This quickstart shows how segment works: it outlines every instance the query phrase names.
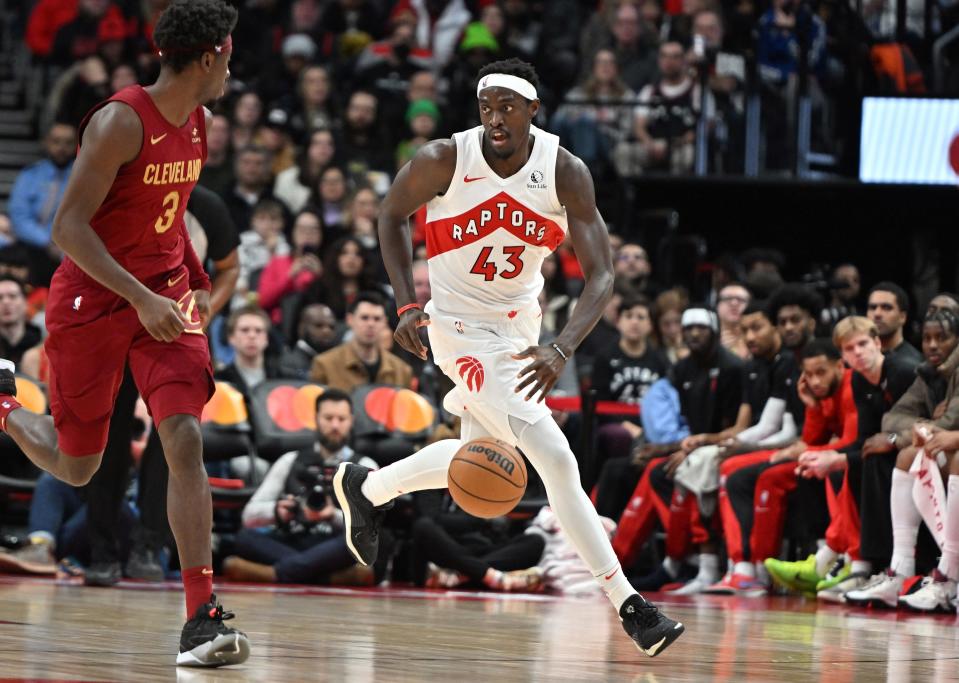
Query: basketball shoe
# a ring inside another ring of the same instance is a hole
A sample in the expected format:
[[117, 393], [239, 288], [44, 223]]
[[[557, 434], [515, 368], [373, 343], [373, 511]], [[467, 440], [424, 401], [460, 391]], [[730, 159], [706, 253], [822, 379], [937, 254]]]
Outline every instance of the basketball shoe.
[[917, 611], [930, 612], [954, 612], [952, 601], [957, 598], [957, 582], [950, 579], [944, 575], [936, 567], [931, 575], [924, 578], [920, 588], [913, 593], [899, 597], [899, 603]]
[[756, 578], [747, 575], [734, 573], [731, 572], [726, 574], [722, 580], [713, 584], [702, 591], [704, 594], [721, 595], [740, 595], [748, 597], [761, 597], [766, 595], [768, 591], [768, 587], [761, 581]]
[[681, 635], [684, 631], [684, 627], [681, 623], [668, 618], [657, 608], [639, 595], [635, 594], [626, 600], [620, 609], [620, 617], [624, 629], [633, 641], [638, 649], [648, 656], [653, 657], [659, 654]]
[[773, 581], [790, 591], [802, 593], [810, 597], [814, 597], [819, 583], [824, 577], [817, 574], [816, 559], [815, 554], [810, 554], [806, 560], [789, 562], [772, 558], [768, 558], [763, 562]]
[[847, 592], [844, 597], [846, 603], [858, 606], [869, 606], [897, 608], [899, 599], [899, 595], [903, 588], [905, 578], [896, 574], [890, 568], [873, 576], [869, 581], [859, 588]]
[[250, 643], [245, 633], [224, 625], [224, 620], [232, 619], [235, 615], [230, 612], [224, 612], [222, 606], [218, 604], [215, 594], [211, 594], [209, 602], [198, 607], [192, 618], [185, 623], [181, 635], [179, 652], [176, 662], [178, 666], [213, 667], [242, 663], [250, 656]]
[[843, 578], [836, 583], [817, 589], [817, 599], [821, 601], [839, 603], [846, 603], [846, 594], [864, 587], [870, 580], [870, 574], [863, 572], [846, 573]]
[[341, 463], [333, 479], [334, 491], [338, 502], [344, 516], [345, 538], [349, 549], [358, 562], [364, 565], [372, 565], [378, 554], [380, 528], [385, 512], [393, 506], [393, 501], [375, 508], [362, 492], [362, 485], [370, 472], [368, 468], [352, 463]]

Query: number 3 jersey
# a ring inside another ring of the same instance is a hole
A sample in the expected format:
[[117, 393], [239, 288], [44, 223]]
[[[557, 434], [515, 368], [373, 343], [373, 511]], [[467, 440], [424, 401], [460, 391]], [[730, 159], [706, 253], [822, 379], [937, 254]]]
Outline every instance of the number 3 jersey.
[[466, 320], [494, 320], [514, 317], [520, 312], [538, 318], [538, 296], [544, 284], [540, 270], [543, 260], [564, 240], [567, 230], [566, 211], [557, 198], [555, 174], [559, 137], [531, 126], [530, 134], [534, 141], [529, 160], [518, 172], [507, 178], [499, 177], [487, 163], [482, 152], [483, 126], [452, 135], [457, 147], [456, 167], [449, 190], [427, 204], [426, 239], [433, 307], [441, 313]]
[[[92, 115], [109, 102], [121, 102], [133, 109], [142, 123], [142, 141], [138, 156], [119, 169], [108, 193], [90, 223], [112, 257], [126, 270], [153, 291], [159, 291], [172, 277], [177, 278], [183, 269], [188, 237], [184, 225], [184, 213], [191, 192], [196, 183], [207, 154], [204, 109], [197, 107], [182, 126], [174, 126], [164, 118], [145, 89], [136, 85], [121, 90], [89, 112], [79, 127], [79, 139], [82, 147], [84, 130]], [[102, 288], [67, 257], [60, 268], [71, 279]]]

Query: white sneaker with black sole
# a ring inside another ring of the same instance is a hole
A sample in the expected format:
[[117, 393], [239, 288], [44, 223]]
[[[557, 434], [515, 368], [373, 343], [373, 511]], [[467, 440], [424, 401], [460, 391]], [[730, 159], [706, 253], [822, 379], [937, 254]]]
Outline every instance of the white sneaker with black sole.
[[916, 592], [899, 597], [899, 603], [913, 610], [925, 612], [951, 612], [955, 610], [953, 603], [957, 596], [957, 582], [947, 578], [938, 569], [934, 569], [931, 575], [923, 578], [921, 586]]
[[865, 584], [858, 588], [849, 591], [844, 594], [845, 603], [860, 606], [885, 607], [895, 609], [899, 606], [899, 596], [903, 588], [905, 577], [896, 574], [889, 569], [872, 576]]

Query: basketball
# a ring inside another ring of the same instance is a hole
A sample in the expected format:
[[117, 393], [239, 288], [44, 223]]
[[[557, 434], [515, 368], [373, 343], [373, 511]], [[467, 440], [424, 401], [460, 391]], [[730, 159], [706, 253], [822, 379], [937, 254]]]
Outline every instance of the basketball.
[[527, 473], [524, 459], [515, 448], [500, 440], [491, 438], [481, 438], [466, 443], [460, 447], [451, 462], [448, 471], [448, 487], [453, 500], [466, 512], [479, 518], [492, 518], [508, 514], [524, 495], [527, 483]]

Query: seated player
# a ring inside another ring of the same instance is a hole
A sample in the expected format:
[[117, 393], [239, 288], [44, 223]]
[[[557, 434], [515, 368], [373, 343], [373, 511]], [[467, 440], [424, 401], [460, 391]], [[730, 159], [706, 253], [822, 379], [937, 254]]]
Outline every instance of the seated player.
[[[914, 372], [907, 362], [883, 355], [879, 330], [868, 318], [853, 316], [839, 321], [834, 330], [833, 343], [840, 350], [844, 363], [853, 370], [852, 386], [857, 418], [857, 439], [847, 446], [800, 457], [799, 472], [807, 479], [817, 478], [826, 480], [826, 490], [830, 521], [826, 534], [826, 543], [816, 554], [816, 568], [831, 557], [837, 560], [828, 575], [817, 574], [816, 590], [819, 599], [841, 603], [846, 592], [860, 587], [868, 581], [872, 566], [870, 561], [861, 555], [861, 527], [859, 507], [864, 487], [881, 488], [879, 482], [864, 482], [862, 450], [866, 440], [881, 429], [882, 416], [913, 382]], [[780, 563], [776, 560], [767, 560], [767, 566], [777, 567], [772, 577], [779, 578], [804, 563]], [[807, 572], [802, 579], [811, 582], [816, 578], [807, 570], [815, 565], [807, 560], [802, 570]], [[879, 532], [872, 522], [867, 529], [871, 536]]]
[[802, 437], [796, 443], [781, 449], [736, 456], [723, 463], [720, 470], [724, 488], [720, 495], [724, 533], [730, 558], [734, 563], [734, 578], [730, 578], [729, 584], [753, 592], [761, 587], [751, 583], [758, 578], [761, 585], [766, 583], [764, 569], [756, 566], [779, 552], [786, 514], [786, 496], [797, 488], [797, 460], [803, 455], [842, 448], [855, 440], [857, 429], [855, 406], [851, 388], [852, 372], [844, 369], [839, 353], [830, 341], [817, 339], [808, 343], [803, 351], [800, 363], [802, 372], [797, 387], [798, 394], [806, 407]]
[[[883, 430], [893, 436], [897, 444], [916, 441], [912, 432], [918, 423], [930, 431], [959, 429], [959, 338], [959, 318], [948, 308], [938, 308], [924, 320], [922, 348], [926, 361], [920, 366], [914, 383], [883, 419]], [[891, 480], [890, 502], [892, 537], [892, 557], [888, 568], [873, 577], [865, 586], [845, 594], [846, 601], [852, 604], [897, 607], [905, 581], [915, 573], [915, 549], [920, 517], [912, 498], [913, 478], [909, 471], [918, 451], [917, 444], [903, 447], [897, 457]], [[909, 596], [909, 602], [916, 601], [920, 605], [927, 604], [925, 596]], [[929, 450], [938, 455], [932, 448], [949, 437], [939, 437]], [[930, 591], [937, 590], [940, 586], [933, 586]]]

